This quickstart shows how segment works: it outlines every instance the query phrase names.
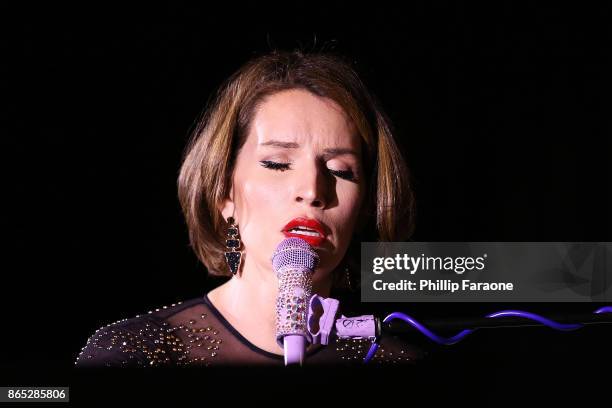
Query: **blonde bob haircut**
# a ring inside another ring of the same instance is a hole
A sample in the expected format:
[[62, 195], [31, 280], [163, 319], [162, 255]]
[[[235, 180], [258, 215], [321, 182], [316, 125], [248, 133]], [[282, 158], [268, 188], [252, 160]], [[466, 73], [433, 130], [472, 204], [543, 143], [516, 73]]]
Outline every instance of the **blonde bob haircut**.
[[375, 97], [368, 91], [351, 65], [339, 56], [327, 53], [308, 53], [301, 51], [273, 51], [249, 61], [230, 77], [219, 89], [215, 97], [211, 100], [197, 124], [186, 149], [178, 180], [178, 195], [189, 233], [190, 244], [198, 258], [205, 266], [210, 274], [230, 276], [224, 257], [227, 221], [223, 219], [219, 208], [224, 199], [228, 198], [236, 158], [248, 135], [250, 124], [258, 107], [266, 97], [285, 90], [302, 89], [334, 101], [342, 108], [354, 124], [362, 139], [362, 160], [367, 190], [361, 217], [343, 263], [358, 265], [361, 241], [404, 241], [411, 235], [414, 229], [415, 203], [408, 168], [393, 137], [391, 124]]

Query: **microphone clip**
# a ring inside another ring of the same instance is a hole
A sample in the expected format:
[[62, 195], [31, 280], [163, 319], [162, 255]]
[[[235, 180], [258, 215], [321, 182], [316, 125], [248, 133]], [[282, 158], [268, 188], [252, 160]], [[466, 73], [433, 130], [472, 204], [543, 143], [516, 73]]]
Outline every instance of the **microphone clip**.
[[315, 294], [311, 297], [309, 302], [307, 326], [313, 344], [317, 344], [328, 345], [331, 337], [334, 335], [342, 339], [346, 338], [357, 339], [361, 339], [366, 338], [372, 341], [376, 341], [379, 337], [381, 332], [381, 324], [379, 319], [372, 315], [365, 315], [354, 317], [347, 317], [343, 315], [336, 320], [339, 306], [339, 301], [332, 298], [324, 298]]

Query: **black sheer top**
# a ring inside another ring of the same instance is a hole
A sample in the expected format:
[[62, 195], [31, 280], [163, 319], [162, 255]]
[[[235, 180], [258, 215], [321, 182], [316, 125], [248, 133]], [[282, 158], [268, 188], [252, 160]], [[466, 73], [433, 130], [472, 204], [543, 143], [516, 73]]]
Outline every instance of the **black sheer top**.
[[[87, 341], [75, 362], [77, 367], [163, 366], [270, 365], [284, 365], [284, 356], [268, 352], [254, 345], [245, 338], [226, 320], [206, 296], [160, 308], [130, 319], [124, 319], [98, 329]], [[370, 340], [343, 339], [331, 338], [329, 345], [313, 345], [308, 348], [304, 365], [315, 365], [328, 364], [335, 365], [362, 364], [371, 344]], [[380, 347], [369, 364], [387, 363], [394, 364], [411, 364], [423, 356], [423, 351], [395, 337], [383, 337], [380, 342]]]

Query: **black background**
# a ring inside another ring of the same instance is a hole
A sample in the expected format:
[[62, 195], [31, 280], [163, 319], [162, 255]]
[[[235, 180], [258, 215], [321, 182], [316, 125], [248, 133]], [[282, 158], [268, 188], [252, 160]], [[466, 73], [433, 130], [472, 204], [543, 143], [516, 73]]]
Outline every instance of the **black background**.
[[[105, 5], [1, 8], [0, 73], [3, 196], [2, 338], [0, 365], [2, 385], [72, 385], [72, 400], [130, 398], [197, 398], [214, 393], [201, 383], [213, 379], [218, 389], [255, 384], [269, 391], [284, 377], [286, 387], [295, 386], [281, 370], [255, 376], [244, 372], [137, 374], [122, 384], [101, 373], [96, 377], [72, 371], [73, 360], [89, 335], [102, 325], [200, 295], [215, 285], [190, 251], [176, 193], [176, 180], [183, 150], [196, 119], [219, 84], [248, 59], [274, 48], [334, 51], [349, 56], [398, 129], [398, 139], [414, 175], [418, 207], [415, 241], [612, 241], [610, 219], [610, 10], [593, 6], [575, 8], [504, 2], [481, 3], [411, 2], [402, 9], [377, 3], [361, 5], [300, 2], [291, 5], [159, 6], [109, 8]], [[438, 397], [495, 400], [535, 398], [585, 398], [603, 390], [596, 384], [612, 361], [610, 330], [593, 327], [569, 334], [539, 329], [508, 329], [478, 333], [453, 348], [432, 348], [429, 363], [402, 371], [381, 370], [335, 376], [319, 373], [294, 378], [350, 379], [354, 384], [373, 384], [377, 394], [392, 381], [403, 388], [395, 397]], [[506, 306], [490, 304], [375, 304], [375, 312], [402, 310], [425, 319], [438, 316], [479, 316]], [[535, 311], [592, 311], [597, 304], [514, 304]], [[362, 395], [358, 392], [338, 384], [338, 394]]]

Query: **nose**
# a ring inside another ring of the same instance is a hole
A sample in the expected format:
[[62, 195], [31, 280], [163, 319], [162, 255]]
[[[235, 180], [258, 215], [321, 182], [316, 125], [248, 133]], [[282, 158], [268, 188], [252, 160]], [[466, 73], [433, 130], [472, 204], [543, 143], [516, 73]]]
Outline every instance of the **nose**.
[[329, 179], [327, 169], [323, 170], [319, 164], [314, 164], [298, 174], [296, 179], [295, 201], [311, 207], [324, 208], [327, 204], [327, 196], [329, 188]]

